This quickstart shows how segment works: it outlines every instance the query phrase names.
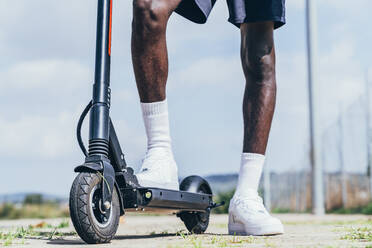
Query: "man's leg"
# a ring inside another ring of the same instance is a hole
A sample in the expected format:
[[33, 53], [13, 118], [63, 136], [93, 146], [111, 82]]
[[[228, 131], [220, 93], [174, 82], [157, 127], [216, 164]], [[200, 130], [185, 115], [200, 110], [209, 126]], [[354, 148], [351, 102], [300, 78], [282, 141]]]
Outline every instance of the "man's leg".
[[[276, 90], [275, 67], [275, 54], [273, 36], [273, 22], [261, 22], [259, 23], [245, 23], [241, 25], [241, 57], [244, 74], [246, 79], [246, 83], [243, 104], [244, 130], [244, 136], [241, 175], [237, 191], [243, 193], [249, 189], [257, 191], [264, 161], [264, 157], [267, 145], [271, 124], [275, 106]], [[248, 165], [244, 166], [247, 161]]]
[[272, 120], [275, 106], [276, 94], [275, 59], [275, 53], [273, 37], [273, 22], [261, 22], [263, 23], [241, 24], [241, 57], [246, 83], [243, 105], [244, 127], [244, 136], [243, 153], [256, 153], [264, 155], [266, 151], [267, 144]]
[[262, 199], [257, 195], [258, 187], [265, 158], [265, 153], [275, 106], [276, 90], [275, 67], [275, 53], [273, 37], [273, 32], [274, 26], [273, 22], [258, 22], [256, 23], [245, 23], [241, 25], [241, 56], [242, 64], [246, 80], [246, 85], [243, 103], [244, 133], [243, 152], [241, 158], [241, 164], [237, 189], [233, 198], [230, 204], [229, 229], [229, 233], [237, 233], [251, 235], [262, 235], [283, 233], [283, 227], [279, 220], [270, 216], [267, 212], [262, 203]]
[[140, 96], [141, 102], [146, 103], [156, 102], [165, 100], [166, 96], [165, 90], [168, 73], [168, 57], [166, 43], [166, 28], [169, 17], [176, 8], [181, 0], [133, 0], [132, 43], [132, 58], [138, 91]]
[[168, 109], [166, 97], [166, 84], [168, 73], [168, 59], [166, 43], [166, 29], [168, 20], [173, 11], [176, 9], [181, 0], [133, 0], [132, 46], [132, 58], [137, 86], [141, 102], [141, 106], [148, 140], [148, 146], [146, 155], [142, 165], [142, 170], [137, 175], [139, 181], [142, 186], [148, 186], [178, 189], [178, 181], [177, 166], [174, 160], [171, 145], [169, 130]]

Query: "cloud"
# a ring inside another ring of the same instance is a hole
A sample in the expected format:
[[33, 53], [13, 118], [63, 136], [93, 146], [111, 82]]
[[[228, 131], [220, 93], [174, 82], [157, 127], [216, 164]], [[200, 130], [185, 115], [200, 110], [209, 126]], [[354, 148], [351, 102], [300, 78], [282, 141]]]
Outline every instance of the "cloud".
[[182, 84], [193, 85], [197, 84], [199, 86], [205, 84], [220, 84], [225, 85], [235, 81], [244, 81], [244, 76], [241, 65], [239, 57], [228, 57], [223, 56], [219, 57], [213, 57], [201, 58], [185, 68], [179, 68], [179, 70], [172, 75], [170, 81], [174, 81]]
[[[318, 73], [317, 74], [318, 78], [316, 95], [317, 100], [320, 101], [321, 113], [324, 127], [337, 120], [339, 111], [341, 105], [347, 106], [352, 104], [364, 94], [365, 84], [365, 75], [366, 73], [360, 60], [358, 58], [355, 40], [347, 38], [336, 41], [330, 46], [330, 49], [324, 49], [318, 53], [318, 60], [316, 64]], [[305, 51], [299, 52], [285, 52], [277, 50], [277, 73], [279, 106], [278, 111], [290, 112], [294, 110], [307, 112], [308, 100], [307, 55]], [[288, 95], [286, 97], [281, 98], [282, 94]], [[296, 94], [287, 94], [290, 92], [296, 92]]]
[[[280, 167], [272, 166], [273, 170], [285, 171], [291, 169], [301, 169], [308, 165], [307, 163], [298, 164], [300, 160], [300, 156], [307, 157], [309, 149], [309, 112], [306, 52], [302, 51], [284, 51], [278, 50], [277, 57], [277, 79], [278, 85], [277, 108], [275, 113], [268, 153], [273, 164], [281, 163]], [[361, 62], [357, 55], [355, 40], [346, 38], [333, 42], [330, 48], [319, 54], [317, 63], [318, 73], [316, 100], [319, 104], [319, 108], [316, 114], [320, 115], [321, 128], [327, 138], [326, 142], [334, 142], [335, 135], [328, 132], [336, 127], [340, 114], [340, 109], [349, 110], [348, 117], [353, 118], [353, 128], [364, 131], [364, 110], [359, 108], [365, 103], [359, 101], [365, 96], [365, 71]], [[354, 138], [349, 144], [348, 150], [358, 148], [358, 156], [353, 157], [351, 163], [358, 164], [354, 168], [360, 171], [364, 169], [364, 164], [360, 162], [360, 157], [364, 157], [364, 134], [360, 130], [356, 135], [352, 136], [353, 129], [349, 128], [346, 135]], [[332, 162], [325, 165], [327, 170], [339, 168], [335, 158], [336, 154], [326, 154], [327, 160]], [[297, 157], [290, 154], [302, 147], [301, 151]], [[278, 162], [285, 158], [287, 163]], [[284, 145], [287, 149], [278, 149]]]
[[[68, 157], [72, 158], [81, 153], [77, 145], [75, 129], [78, 118], [80, 115], [80, 109], [73, 112], [61, 112], [54, 115], [44, 116], [27, 115], [14, 120], [0, 119], [0, 135], [1, 139], [0, 146], [0, 155], [3, 159], [10, 158], [18, 159], [22, 160], [26, 158], [30, 158], [38, 160], [54, 160]], [[120, 119], [114, 122], [119, 137], [125, 137], [125, 147], [131, 147], [136, 156], [143, 152], [143, 147], [145, 140], [144, 132], [140, 129], [135, 128], [128, 124], [126, 120]], [[88, 129], [87, 120], [82, 130], [83, 139], [87, 141]], [[19, 157], [20, 153], [23, 156]]]
[[[14, 1], [0, 1], [0, 79], [0, 153], [3, 163], [12, 168], [16, 165], [26, 165], [33, 159], [33, 165], [27, 171], [36, 171], [40, 178], [45, 177], [45, 166], [51, 166], [51, 170], [58, 170], [58, 176], [48, 175], [51, 181], [60, 181], [48, 187], [49, 191], [67, 192], [66, 180], [58, 180], [73, 173], [71, 167], [82, 159], [75, 137], [75, 124], [84, 104], [90, 99], [94, 70], [94, 61], [96, 17], [96, 2], [88, 0], [74, 1], [18, 0]], [[238, 171], [241, 146], [241, 97], [244, 86], [244, 78], [239, 59], [240, 34], [238, 29], [226, 21], [228, 14], [226, 1], [218, 1], [206, 25], [194, 24], [177, 15], [172, 16], [167, 34], [170, 61], [169, 90], [172, 131], [177, 157], [180, 161], [180, 171], [185, 175], [191, 172], [206, 173]], [[365, 20], [371, 6], [369, 0], [361, 0], [351, 4], [346, 1], [331, 0], [318, 3], [319, 11], [319, 71], [320, 93], [324, 102], [322, 106], [322, 120], [329, 124], [336, 120], [341, 100], [348, 104], [359, 98], [363, 92], [364, 67], [372, 68], [368, 52], [370, 35], [365, 29]], [[308, 146], [308, 105], [306, 59], [304, 37], [304, 0], [287, 0], [288, 24], [276, 32], [278, 89], [278, 101], [268, 155], [274, 170], [288, 170], [306, 157]], [[130, 61], [131, 1], [114, 1], [112, 79], [113, 97], [112, 116], [130, 165], [138, 165], [145, 150], [146, 140]], [[18, 185], [16, 189], [46, 187]], [[9, 181], [0, 185], [4, 189], [13, 182]], [[62, 159], [70, 166], [63, 167]], [[15, 174], [21, 174], [15, 170], [8, 170]]]
[[332, 46], [331, 50], [328, 51], [320, 56], [320, 60], [318, 64], [319, 74], [319, 90], [318, 94], [322, 109], [322, 115], [324, 122], [329, 124], [337, 118], [338, 118], [338, 113], [341, 106], [347, 106], [352, 104], [360, 98], [364, 96], [365, 82], [365, 73], [362, 65], [355, 54], [355, 44], [354, 44], [346, 39], [338, 42]]
[[346, 1], [332, 0], [329, 0], [325, 1], [318, 1], [318, 5], [320, 5], [324, 8], [328, 8], [333, 9], [337, 11], [346, 11], [347, 14], [357, 15], [366, 14], [368, 13], [368, 9], [371, 5], [371, 2], [368, 0], [359, 0], [354, 2], [354, 4], [350, 4], [350, 2]]
[[[345, 12], [345, 10], [347, 14], [362, 14], [360, 13], [366, 14], [367, 12], [362, 10], [369, 7], [370, 5], [370, 1], [368, 0], [359, 0], [354, 3], [356, 4], [351, 4], [348, 1], [330, 0], [325, 1], [315, 0], [318, 8], [318, 10], [327, 10], [331, 9], [334, 11], [340, 11]], [[306, 0], [286, 0], [286, 8], [294, 11], [299, 10], [304, 10], [306, 5]]]
[[53, 59], [55, 60], [44, 60], [22, 61], [2, 70], [0, 76], [2, 79], [0, 82], [0, 88], [3, 92], [10, 88], [26, 91], [32, 89], [49, 89], [53, 91], [57, 90], [59, 92], [62, 90], [75, 90], [81, 88], [92, 76], [92, 70], [77, 61], [71, 60]]
[[[26, 157], [34, 159], [57, 159], [64, 156], [69, 156], [77, 149], [72, 149], [71, 146], [74, 142], [74, 120], [77, 115], [72, 113], [62, 112], [64, 113], [59, 113], [54, 116], [24, 116], [17, 120], [8, 120], [0, 119], [0, 134], [1, 138], [0, 149], [1, 158], [17, 158], [22, 160], [26, 158]], [[18, 157], [21, 153], [22, 157]]]
[[305, 7], [305, 2], [306, 4], [305, 0], [286, 0], [286, 6], [287, 10], [289, 8], [295, 10], [293, 11], [299, 10], [303, 10]]

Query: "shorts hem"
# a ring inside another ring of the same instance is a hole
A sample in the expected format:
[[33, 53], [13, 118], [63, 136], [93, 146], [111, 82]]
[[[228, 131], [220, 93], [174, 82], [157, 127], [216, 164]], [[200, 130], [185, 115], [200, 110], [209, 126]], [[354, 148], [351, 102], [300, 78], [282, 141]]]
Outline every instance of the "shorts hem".
[[215, 2], [215, 0], [213, 3], [211, 8], [207, 10], [203, 8], [199, 1], [200, 0], [193, 0], [195, 1], [191, 1], [185, 2], [187, 1], [182, 1], [178, 7], [175, 11], [175, 12], [179, 14], [185, 18], [195, 23], [199, 24], [203, 24], [207, 22], [210, 13], [212, 9]]
[[228, 21], [234, 25], [239, 28], [242, 23], [252, 23], [268, 21], [273, 21], [274, 23], [274, 29], [276, 29], [282, 26], [286, 23], [286, 21], [285, 17], [281, 16], [273, 16], [275, 17], [257, 18], [249, 18], [239, 19], [229, 18]]

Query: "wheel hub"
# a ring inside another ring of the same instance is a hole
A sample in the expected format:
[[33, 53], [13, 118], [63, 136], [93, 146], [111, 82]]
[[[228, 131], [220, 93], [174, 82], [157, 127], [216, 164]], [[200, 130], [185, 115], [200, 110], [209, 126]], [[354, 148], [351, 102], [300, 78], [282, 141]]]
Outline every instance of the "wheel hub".
[[112, 216], [112, 207], [105, 211], [103, 206], [102, 199], [102, 190], [100, 185], [95, 185], [90, 194], [90, 205], [91, 205], [90, 209], [93, 219], [93, 220], [97, 225], [101, 227], [105, 227], [108, 226], [111, 220]]

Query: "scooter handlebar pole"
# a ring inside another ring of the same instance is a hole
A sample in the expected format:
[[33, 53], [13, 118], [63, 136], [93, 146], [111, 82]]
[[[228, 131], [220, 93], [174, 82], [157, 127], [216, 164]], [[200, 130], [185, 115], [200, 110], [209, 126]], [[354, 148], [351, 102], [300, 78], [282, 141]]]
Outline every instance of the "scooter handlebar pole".
[[108, 156], [109, 132], [109, 119], [110, 97], [110, 66], [111, 44], [112, 11], [112, 0], [98, 0], [97, 26], [96, 43], [95, 74], [95, 78], [93, 88], [92, 107], [90, 113], [89, 138], [89, 155], [101, 155]]

